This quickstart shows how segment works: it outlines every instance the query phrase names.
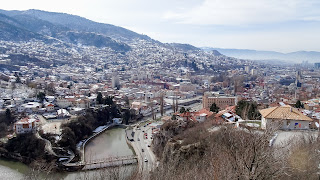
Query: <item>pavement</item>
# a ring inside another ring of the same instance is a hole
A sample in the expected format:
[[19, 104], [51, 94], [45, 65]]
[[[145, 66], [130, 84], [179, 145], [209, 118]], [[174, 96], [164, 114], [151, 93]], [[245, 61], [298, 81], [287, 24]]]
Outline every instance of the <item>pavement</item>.
[[300, 130], [286, 131], [280, 130], [275, 134], [277, 134], [274, 140], [274, 145], [278, 145], [278, 146], [287, 144], [288, 143], [292, 143], [303, 138], [307, 139], [311, 137], [316, 138], [318, 137], [318, 131], [306, 130]]
[[36, 137], [45, 141], [45, 148], [49, 154], [56, 156], [58, 155], [52, 150], [52, 145], [50, 141], [41, 137], [38, 132], [34, 134], [36, 135]]
[[61, 128], [60, 128], [62, 123], [65, 122], [65, 119], [46, 120], [42, 115], [37, 115], [37, 116], [40, 121], [42, 130], [43, 130], [45, 134], [46, 133], [59, 134], [57, 135], [61, 134]]

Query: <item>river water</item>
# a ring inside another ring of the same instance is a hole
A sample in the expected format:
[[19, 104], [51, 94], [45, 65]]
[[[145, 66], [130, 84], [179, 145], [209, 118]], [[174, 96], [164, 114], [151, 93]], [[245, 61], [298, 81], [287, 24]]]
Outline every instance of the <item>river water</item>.
[[129, 148], [129, 147], [126, 142], [125, 135], [125, 129], [121, 128], [113, 128], [111, 129], [106, 131], [100, 135], [96, 137], [86, 145], [85, 154], [85, 161], [89, 162], [90, 160], [94, 160], [101, 159], [109, 157], [123, 156], [134, 155], [133, 150]]
[[[86, 145], [86, 149], [85, 156], [86, 161], [97, 159], [107, 158], [111, 156], [121, 156], [134, 155], [134, 152], [126, 142], [125, 135], [125, 129], [118, 127], [107, 130], [93, 139]], [[122, 174], [128, 177], [134, 169], [135, 169], [136, 165], [131, 165], [119, 168], [108, 168], [99, 170], [95, 170], [87, 172], [76, 172], [56, 173], [51, 175], [51, 179], [62, 179], [66, 180], [83, 179], [87, 179], [91, 177], [95, 177], [102, 176], [106, 179], [112, 178], [112, 174]], [[23, 163], [10, 161], [4, 159], [0, 159], [0, 179], [6, 179], [15, 180], [22, 179], [23, 177], [29, 170], [28, 166], [24, 165]]]

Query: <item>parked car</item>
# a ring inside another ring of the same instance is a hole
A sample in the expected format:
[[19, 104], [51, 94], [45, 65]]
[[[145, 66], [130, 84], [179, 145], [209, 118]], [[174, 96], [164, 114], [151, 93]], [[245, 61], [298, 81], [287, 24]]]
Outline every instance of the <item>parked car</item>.
[[144, 149], [142, 149], [142, 152], [144, 152]]
[[140, 141], [139, 137], [137, 140]]
[[148, 162], [148, 159], [145, 157], [144, 161], [147, 162]]

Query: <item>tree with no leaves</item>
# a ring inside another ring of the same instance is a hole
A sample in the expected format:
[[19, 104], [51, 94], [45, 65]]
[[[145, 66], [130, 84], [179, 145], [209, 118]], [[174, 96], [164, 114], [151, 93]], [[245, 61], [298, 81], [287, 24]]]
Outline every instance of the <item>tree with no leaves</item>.
[[246, 129], [235, 129], [229, 126], [220, 126], [218, 130], [211, 132], [197, 128], [202, 125], [200, 124], [184, 131], [179, 135], [172, 138], [180, 141], [168, 141], [163, 152], [160, 166], [153, 173], [152, 178], [157, 179], [217, 179], [277, 179], [285, 170], [285, 156], [281, 153], [277, 153], [278, 149], [274, 147], [270, 149], [269, 141], [272, 137], [276, 129], [269, 129], [265, 131], [261, 131]]

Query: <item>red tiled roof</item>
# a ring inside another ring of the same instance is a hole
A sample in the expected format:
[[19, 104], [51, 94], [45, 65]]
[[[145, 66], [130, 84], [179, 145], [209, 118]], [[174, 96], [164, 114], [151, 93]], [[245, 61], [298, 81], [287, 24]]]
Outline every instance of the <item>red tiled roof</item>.
[[183, 113], [182, 113], [178, 116], [183, 117], [190, 117], [191, 116], [191, 112], [185, 112]]

